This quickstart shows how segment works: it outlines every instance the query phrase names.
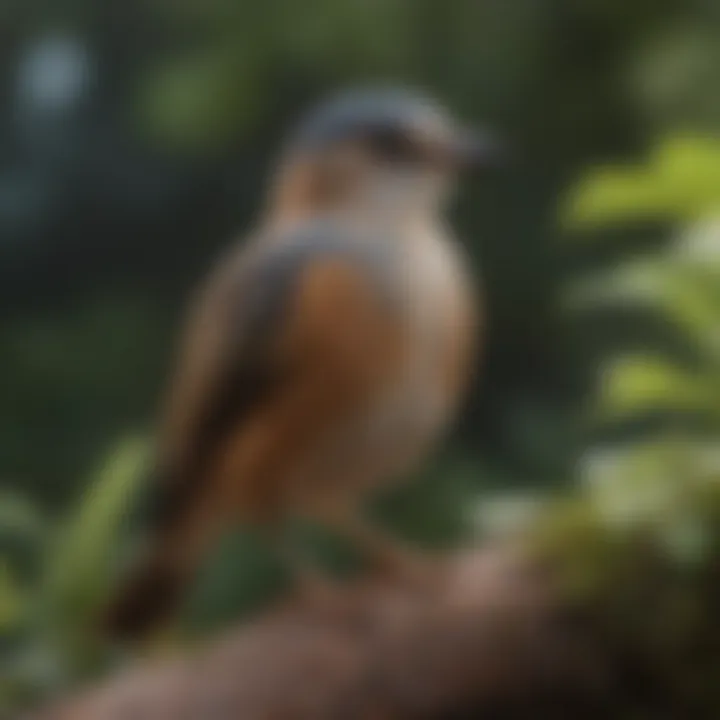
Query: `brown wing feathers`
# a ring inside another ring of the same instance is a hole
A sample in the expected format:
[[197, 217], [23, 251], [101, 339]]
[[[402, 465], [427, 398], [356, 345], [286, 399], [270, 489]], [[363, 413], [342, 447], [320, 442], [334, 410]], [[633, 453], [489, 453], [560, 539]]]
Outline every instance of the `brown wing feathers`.
[[304, 463], [324, 434], [360, 407], [381, 377], [388, 373], [399, 353], [397, 326], [393, 324], [371, 258], [346, 253], [345, 246], [321, 236], [320, 241], [271, 247], [244, 262], [224, 266], [201, 298], [191, 321], [171, 393], [159, 447], [158, 497], [148, 549], [108, 613], [108, 629], [120, 636], [140, 635], [174, 609], [182, 591], [215, 534], [233, 517], [260, 521], [278, 519], [289, 499], [303, 495], [303, 487], [286, 487], [289, 481], [301, 482]]

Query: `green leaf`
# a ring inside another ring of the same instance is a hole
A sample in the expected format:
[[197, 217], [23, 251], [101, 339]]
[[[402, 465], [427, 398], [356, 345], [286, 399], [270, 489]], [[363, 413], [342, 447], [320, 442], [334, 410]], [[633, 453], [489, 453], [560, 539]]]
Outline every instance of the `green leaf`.
[[603, 374], [600, 404], [600, 414], [607, 416], [632, 415], [658, 411], [704, 412], [709, 410], [715, 412], [719, 409], [713, 400], [711, 389], [705, 385], [700, 377], [693, 376], [682, 369], [657, 357], [634, 356], [621, 359], [611, 364]]
[[711, 257], [704, 262], [695, 254], [698, 250], [680, 244], [669, 253], [658, 258], [635, 261], [615, 270], [584, 279], [570, 288], [566, 297], [566, 305], [573, 311], [606, 306], [625, 308], [632, 306], [659, 311], [686, 339], [716, 378], [720, 376], [720, 264]]
[[49, 548], [47, 589], [45, 597], [53, 626], [72, 632], [78, 628], [78, 624], [88, 620], [93, 610], [102, 599], [116, 555], [124, 516], [137, 484], [141, 478], [146, 456], [146, 443], [138, 439], [130, 439], [121, 443], [107, 460], [96, 481], [92, 484], [75, 515], [71, 517], [60, 536], [56, 546]]
[[561, 221], [568, 229], [584, 229], [607, 226], [633, 220], [689, 220], [704, 216], [720, 209], [720, 141], [713, 138], [675, 136], [667, 138], [658, 144], [645, 166], [633, 167], [610, 166], [594, 170], [581, 180], [566, 200], [561, 209]]
[[[583, 487], [606, 527], [618, 529], [632, 529], [649, 522], [656, 526], [660, 523], [664, 527], [674, 523], [679, 516], [686, 517], [688, 501], [694, 501], [698, 488], [695, 479], [700, 447], [684, 438], [665, 434], [658, 438], [625, 446], [590, 450], [581, 460], [580, 468]], [[697, 482], [706, 483], [706, 477], [697, 477]]]

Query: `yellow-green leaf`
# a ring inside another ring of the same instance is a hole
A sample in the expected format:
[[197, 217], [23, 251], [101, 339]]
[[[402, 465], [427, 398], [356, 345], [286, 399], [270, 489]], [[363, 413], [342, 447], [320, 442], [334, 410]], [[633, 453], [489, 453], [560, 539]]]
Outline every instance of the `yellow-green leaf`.
[[146, 458], [146, 443], [138, 439], [130, 439], [120, 444], [107, 460], [96, 481], [92, 483], [75, 515], [71, 517], [59, 539], [57, 547], [50, 548], [47, 596], [51, 613], [59, 614], [58, 620], [71, 626], [74, 617], [87, 619], [88, 613], [101, 596], [117, 547], [123, 519], [136, 486], [141, 478]]
[[717, 211], [720, 207], [720, 140], [707, 137], [678, 137], [668, 137], [658, 144], [645, 165], [632, 167], [614, 166], [597, 168], [580, 181], [561, 207], [561, 220], [566, 227], [573, 229], [601, 227], [631, 220], [686, 220], [695, 219]]
[[616, 361], [603, 372], [600, 403], [600, 412], [606, 416], [629, 415], [657, 411], [697, 411], [718, 410], [712, 404], [713, 399], [711, 389], [704, 384], [702, 377], [698, 377], [657, 357], [633, 356]]

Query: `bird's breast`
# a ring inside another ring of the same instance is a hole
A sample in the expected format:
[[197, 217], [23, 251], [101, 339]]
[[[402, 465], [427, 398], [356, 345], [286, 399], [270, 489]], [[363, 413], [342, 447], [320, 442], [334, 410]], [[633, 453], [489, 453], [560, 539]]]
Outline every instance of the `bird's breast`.
[[467, 319], [472, 312], [473, 293], [465, 265], [453, 241], [439, 234], [429, 234], [424, 237], [416, 238], [404, 248], [396, 267], [396, 283], [402, 303], [401, 314], [407, 349], [397, 375], [370, 414], [372, 435], [387, 446], [389, 454], [395, 456], [396, 448], [403, 448], [397, 470], [418, 457], [440, 436], [452, 419], [464, 384], [458, 375], [466, 372], [470, 344], [468, 336], [474, 329]]

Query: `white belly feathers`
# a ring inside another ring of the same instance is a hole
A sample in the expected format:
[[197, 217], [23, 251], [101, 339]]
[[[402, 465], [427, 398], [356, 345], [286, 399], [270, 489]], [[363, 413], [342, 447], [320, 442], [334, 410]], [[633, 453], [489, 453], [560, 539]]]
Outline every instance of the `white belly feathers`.
[[447, 366], [447, 354], [455, 340], [455, 321], [467, 298], [467, 281], [457, 249], [452, 241], [439, 234], [429, 233], [423, 237], [414, 237], [403, 249], [403, 259], [398, 268], [398, 281], [402, 289], [408, 346], [407, 356], [396, 382], [372, 411], [369, 420], [374, 441], [385, 447], [390, 464], [384, 469], [389, 473], [406, 471], [406, 466], [413, 464], [444, 431], [452, 417], [455, 400], [448, 392], [442, 378]]

